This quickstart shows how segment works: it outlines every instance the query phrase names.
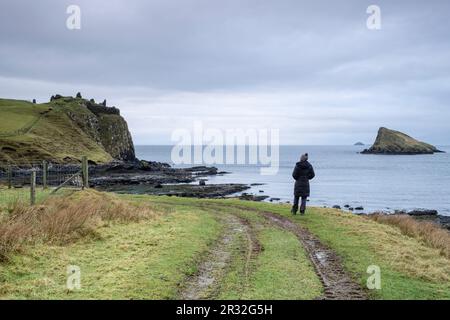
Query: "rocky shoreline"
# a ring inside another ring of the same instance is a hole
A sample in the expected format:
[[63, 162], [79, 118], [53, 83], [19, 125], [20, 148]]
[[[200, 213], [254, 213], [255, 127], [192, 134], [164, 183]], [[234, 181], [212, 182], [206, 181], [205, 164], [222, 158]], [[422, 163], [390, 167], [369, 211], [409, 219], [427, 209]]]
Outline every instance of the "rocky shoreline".
[[216, 167], [198, 166], [186, 168], [173, 168], [169, 164], [142, 160], [130, 163], [118, 163], [110, 165], [104, 165], [91, 167], [90, 174], [90, 186], [101, 191], [107, 191], [119, 193], [138, 194], [163, 195], [185, 197], [210, 198], [220, 198], [241, 192], [250, 188], [250, 186], [245, 184], [207, 184], [207, 177], [225, 174], [227, 172], [220, 172]]
[[422, 221], [426, 221], [433, 222], [450, 231], [450, 216], [440, 215], [437, 210], [427, 209], [403, 210], [396, 210], [392, 212], [380, 211], [373, 212], [369, 213], [364, 213], [364, 207], [358, 206], [353, 207], [347, 204], [342, 207], [339, 205], [334, 205], [330, 208], [341, 210], [345, 210], [358, 215], [374, 215], [372, 214], [381, 215], [407, 215], [412, 217], [417, 220]]
[[[245, 192], [253, 187], [264, 185], [259, 183], [247, 184], [238, 183], [208, 184], [208, 177], [226, 174], [215, 167], [199, 166], [184, 168], [173, 168], [168, 163], [140, 160], [131, 162], [124, 162], [118, 161], [113, 163], [101, 165], [91, 165], [89, 169], [89, 179], [90, 187], [103, 191], [127, 194], [141, 194], [204, 198], [233, 198], [250, 201], [265, 201], [277, 203], [291, 203], [287, 201], [282, 201], [278, 198], [263, 194], [263, 190], [259, 190], [259, 194], [255, 192], [251, 193]], [[369, 214], [387, 214], [408, 215], [422, 221], [430, 221], [438, 224], [450, 231], [450, 216], [442, 216], [435, 210], [420, 209], [412, 210], [398, 210], [391, 212], [380, 212], [366, 213], [363, 206], [352, 206], [348, 204], [330, 206], [331, 208], [348, 211], [358, 215]], [[67, 170], [67, 174], [79, 171], [79, 165], [73, 165], [67, 164], [59, 167], [63, 174]], [[25, 166], [21, 169], [21, 175], [31, 174], [31, 168]], [[42, 178], [38, 174], [38, 180]]]

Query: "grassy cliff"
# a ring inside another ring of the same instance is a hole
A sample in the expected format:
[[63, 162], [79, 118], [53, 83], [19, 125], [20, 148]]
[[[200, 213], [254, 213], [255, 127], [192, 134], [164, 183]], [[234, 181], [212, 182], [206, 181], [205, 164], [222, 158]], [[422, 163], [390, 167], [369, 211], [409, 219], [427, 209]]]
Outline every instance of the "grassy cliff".
[[120, 115], [117, 109], [104, 107], [80, 98], [60, 97], [47, 103], [37, 104], [20, 100], [0, 99], [0, 162], [22, 162], [41, 160], [49, 160], [62, 163], [78, 161], [84, 154], [91, 160], [97, 163], [106, 163], [114, 159], [123, 160], [134, 160], [134, 146], [126, 122]]

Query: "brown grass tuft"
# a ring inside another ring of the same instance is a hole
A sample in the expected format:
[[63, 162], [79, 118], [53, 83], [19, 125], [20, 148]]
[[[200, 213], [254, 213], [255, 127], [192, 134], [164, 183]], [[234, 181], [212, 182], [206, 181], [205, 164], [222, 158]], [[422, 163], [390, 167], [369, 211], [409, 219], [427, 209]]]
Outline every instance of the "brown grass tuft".
[[113, 196], [92, 191], [88, 191], [63, 198], [51, 198], [42, 205], [30, 207], [20, 202], [14, 202], [8, 209], [8, 213], [0, 217], [0, 261], [8, 260], [9, 254], [21, 251], [24, 245], [39, 241], [63, 244], [91, 235], [96, 236], [96, 227], [115, 221], [125, 222], [136, 222], [154, 217], [156, 213], [147, 206], [126, 202]]
[[419, 221], [407, 215], [372, 214], [369, 217], [377, 222], [398, 227], [402, 233], [420, 240], [429, 246], [440, 250], [442, 255], [443, 255], [450, 259], [450, 233], [435, 223], [428, 221]]

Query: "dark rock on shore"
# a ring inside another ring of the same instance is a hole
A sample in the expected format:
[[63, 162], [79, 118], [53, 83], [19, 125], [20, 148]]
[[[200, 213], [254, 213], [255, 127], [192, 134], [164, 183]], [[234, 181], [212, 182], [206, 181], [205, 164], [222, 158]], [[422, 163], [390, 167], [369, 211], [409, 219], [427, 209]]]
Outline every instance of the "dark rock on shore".
[[437, 210], [422, 209], [417, 209], [415, 210], [408, 211], [404, 210], [397, 210], [392, 214], [397, 215], [408, 215], [419, 221], [426, 221], [433, 222], [450, 231], [450, 216], [446, 216], [440, 215], [439, 214]]
[[254, 195], [246, 193], [243, 193], [242, 195], [238, 197], [240, 200], [255, 201], [259, 202], [264, 200], [268, 198], [270, 196], [260, 195]]
[[439, 215], [437, 210], [417, 209], [419, 210], [412, 210], [405, 213], [417, 220], [426, 221], [430, 221], [436, 223], [449, 230], [450, 230], [450, 218], [449, 216], [445, 216]]
[[216, 167], [211, 167], [201, 166], [189, 168], [172, 168], [169, 164], [164, 163], [140, 160], [135, 162], [123, 162], [106, 165], [92, 166], [90, 172], [90, 186], [107, 190], [109, 186], [120, 185], [134, 185], [143, 184], [152, 185], [165, 184], [188, 183], [194, 182], [197, 178], [202, 177], [216, 175], [218, 171]]
[[342, 206], [337, 205], [333, 205], [332, 208], [335, 209], [339, 209], [340, 211], [341, 207]]
[[138, 185], [114, 185], [103, 188], [99, 188], [107, 191], [125, 194], [138, 194], [161, 195], [184, 197], [209, 198], [223, 198], [230, 195], [241, 192], [249, 188], [249, 186], [242, 184], [212, 184], [203, 186], [190, 184], [161, 185], [157, 188], [151, 185], [142, 184]]
[[[199, 166], [188, 168], [173, 168], [169, 164], [157, 162], [140, 160], [132, 162], [119, 162], [107, 165], [92, 166], [90, 169], [90, 186], [100, 190], [120, 193], [141, 194], [162, 195], [186, 197], [211, 198], [219, 198], [238, 193], [250, 188], [247, 184], [206, 184], [206, 179], [200, 178], [219, 174], [216, 167]], [[198, 184], [192, 183], [198, 180]]]
[[365, 154], [373, 154], [396, 155], [404, 155], [427, 154], [431, 154], [439, 152], [442, 152], [434, 146], [417, 140], [401, 132], [381, 127], [378, 132], [378, 134], [374, 144], [370, 148], [365, 150], [360, 153]]
[[414, 210], [407, 212], [408, 215], [415, 216], [436, 216], [438, 215], [438, 211], [436, 210]]

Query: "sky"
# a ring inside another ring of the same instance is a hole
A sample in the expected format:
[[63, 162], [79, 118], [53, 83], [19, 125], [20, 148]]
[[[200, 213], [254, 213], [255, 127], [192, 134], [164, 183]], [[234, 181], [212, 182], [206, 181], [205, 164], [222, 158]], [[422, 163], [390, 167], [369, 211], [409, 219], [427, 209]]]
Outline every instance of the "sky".
[[[135, 144], [171, 144], [171, 134], [178, 129], [192, 129], [195, 121], [201, 121], [204, 127], [221, 130], [234, 129], [279, 129], [281, 144], [326, 145], [352, 144], [358, 141], [372, 143], [380, 126], [396, 129], [433, 144], [450, 146], [450, 1], [379, 0], [315, 1], [289, 0], [70, 0], [1, 0], [0, 5], [0, 97], [46, 101], [54, 94], [75, 95], [79, 90], [85, 98], [107, 99], [108, 105], [120, 108], [129, 125]], [[78, 5], [81, 11], [81, 29], [67, 29], [66, 22], [70, 15], [66, 12], [68, 5]], [[381, 28], [377, 30], [368, 29], [366, 22], [370, 15], [366, 11], [369, 5], [377, 5], [381, 11]]]

